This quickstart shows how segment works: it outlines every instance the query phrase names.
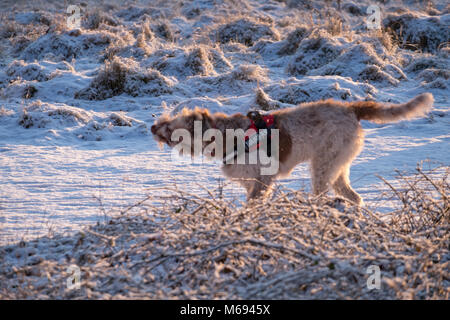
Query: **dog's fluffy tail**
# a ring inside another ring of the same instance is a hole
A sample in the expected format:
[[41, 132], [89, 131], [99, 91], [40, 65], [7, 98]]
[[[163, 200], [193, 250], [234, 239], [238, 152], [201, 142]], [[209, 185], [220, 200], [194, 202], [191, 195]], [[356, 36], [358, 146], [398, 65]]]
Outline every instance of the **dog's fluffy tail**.
[[403, 104], [391, 105], [369, 101], [363, 101], [351, 103], [351, 109], [352, 107], [359, 121], [360, 120], [367, 120], [379, 123], [394, 122], [406, 119], [409, 119], [426, 115], [431, 109], [434, 101], [432, 93], [424, 93]]

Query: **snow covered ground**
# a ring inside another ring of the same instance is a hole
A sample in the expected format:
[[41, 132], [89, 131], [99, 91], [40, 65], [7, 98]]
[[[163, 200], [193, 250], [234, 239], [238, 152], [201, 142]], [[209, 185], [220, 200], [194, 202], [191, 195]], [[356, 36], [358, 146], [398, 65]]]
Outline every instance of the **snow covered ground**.
[[[434, 109], [428, 118], [386, 125], [363, 122], [366, 134], [365, 148], [351, 168], [352, 186], [362, 195], [368, 207], [388, 210], [393, 204], [382, 196], [386, 187], [376, 175], [392, 180], [396, 169], [411, 173], [419, 162], [429, 158], [432, 164], [450, 165], [450, 126], [448, 100], [450, 86], [449, 53], [450, 8], [445, 1], [429, 1], [427, 5], [418, 1], [342, 1], [340, 12], [335, 2], [315, 1], [198, 0], [194, 1], [113, 1], [106, 3], [87, 1], [81, 3], [81, 30], [73, 30], [67, 27], [65, 10], [73, 1], [8, 1], [1, 8], [0, 49], [0, 245], [54, 233], [70, 233], [115, 213], [150, 194], [161, 194], [160, 187], [176, 185], [180, 188], [205, 194], [207, 189], [218, 193], [223, 180], [218, 166], [210, 163], [182, 163], [171, 158], [169, 149], [160, 150], [148, 131], [154, 120], [163, 112], [198, 106], [228, 113], [241, 112], [257, 107], [256, 93], [259, 86], [270, 100], [269, 107], [276, 108], [326, 98], [350, 101], [370, 99], [395, 103], [404, 102], [423, 92], [432, 92], [435, 98]], [[279, 184], [292, 188], [309, 188], [308, 165], [300, 165], [288, 179], [279, 180]], [[371, 3], [380, 6], [382, 31], [368, 30], [366, 10]], [[244, 200], [244, 192], [235, 185], [226, 183], [222, 192], [225, 197]]]

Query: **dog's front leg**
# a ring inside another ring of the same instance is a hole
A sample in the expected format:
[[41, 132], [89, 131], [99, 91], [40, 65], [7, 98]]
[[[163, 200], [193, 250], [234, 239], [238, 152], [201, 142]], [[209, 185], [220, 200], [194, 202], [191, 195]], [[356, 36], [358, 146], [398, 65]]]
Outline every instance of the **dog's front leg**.
[[246, 189], [247, 193], [247, 200], [253, 199], [258, 197], [263, 196], [270, 190], [270, 187], [274, 179], [274, 176], [266, 175], [261, 175], [261, 169], [259, 165], [255, 165], [227, 164], [222, 167], [223, 174], [229, 178], [238, 183]]
[[247, 188], [247, 201], [249, 201], [253, 199], [266, 196], [270, 191], [273, 180], [273, 176], [261, 176], [253, 180], [249, 188]]

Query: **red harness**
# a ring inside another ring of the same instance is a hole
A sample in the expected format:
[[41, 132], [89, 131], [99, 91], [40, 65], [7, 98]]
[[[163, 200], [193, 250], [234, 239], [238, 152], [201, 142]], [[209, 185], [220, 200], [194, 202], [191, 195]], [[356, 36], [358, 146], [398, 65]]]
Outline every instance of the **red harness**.
[[273, 128], [274, 124], [274, 116], [272, 115], [266, 115], [262, 117], [265, 124], [265, 127], [260, 127], [258, 128], [252, 119], [250, 119], [251, 123], [249, 129], [255, 129], [253, 130], [258, 131], [261, 129], [266, 129]]
[[[250, 121], [251, 122], [250, 126], [247, 130], [245, 137], [245, 141], [247, 142], [254, 134], [258, 135], [260, 130], [264, 129], [268, 130], [268, 139], [270, 140], [271, 136], [270, 131], [270, 129], [274, 128], [275, 124], [274, 125], [275, 120], [273, 115], [266, 115], [262, 116], [263, 121], [264, 122], [259, 124], [259, 128], [257, 125], [251, 118]], [[253, 146], [247, 150], [246, 149], [247, 152], [252, 151], [256, 149], [259, 149], [260, 145], [260, 142], [258, 138], [258, 143]], [[253, 131], [249, 129], [253, 129], [255, 131]]]
[[[245, 152], [247, 153], [251, 152], [260, 148], [261, 139], [261, 135], [260, 130], [265, 130], [264, 134], [267, 134], [267, 154], [270, 158], [271, 154], [271, 129], [275, 128], [275, 117], [272, 115], [264, 115], [261, 120], [256, 122], [249, 116], [250, 125], [247, 129], [244, 137], [245, 139]], [[224, 155], [223, 161], [225, 165], [227, 160], [233, 158], [233, 159], [237, 157], [237, 151], [236, 146], [233, 152], [227, 155]]]

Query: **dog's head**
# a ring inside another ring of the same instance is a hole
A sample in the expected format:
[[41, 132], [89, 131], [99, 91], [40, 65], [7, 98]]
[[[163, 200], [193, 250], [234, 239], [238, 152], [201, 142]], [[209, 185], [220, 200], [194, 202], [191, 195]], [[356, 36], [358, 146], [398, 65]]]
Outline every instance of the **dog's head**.
[[196, 108], [191, 110], [184, 108], [180, 113], [174, 116], [164, 115], [159, 118], [151, 128], [154, 139], [161, 145], [166, 144], [170, 147], [173, 147], [179, 143], [183, 143], [183, 141], [171, 139], [173, 134], [177, 129], [186, 129], [191, 135], [191, 143], [193, 143], [194, 133], [194, 125], [195, 121], [202, 121], [202, 134], [211, 127], [211, 122], [212, 120], [207, 109]]

